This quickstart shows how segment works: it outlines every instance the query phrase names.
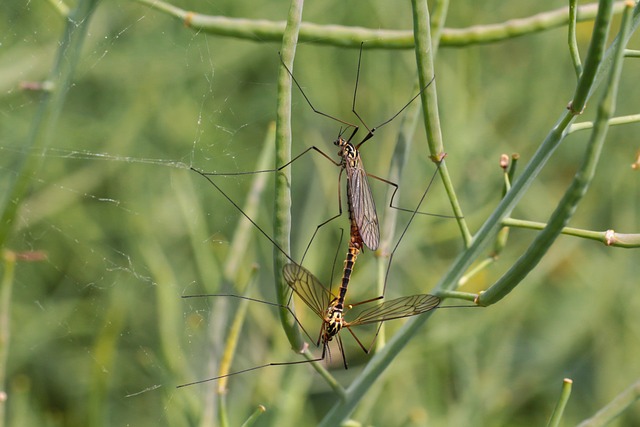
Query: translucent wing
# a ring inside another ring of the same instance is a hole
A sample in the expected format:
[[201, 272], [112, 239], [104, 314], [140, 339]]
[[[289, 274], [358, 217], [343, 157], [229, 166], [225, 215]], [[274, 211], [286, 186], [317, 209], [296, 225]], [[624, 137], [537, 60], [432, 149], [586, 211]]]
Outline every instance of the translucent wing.
[[293, 263], [288, 263], [283, 268], [284, 279], [293, 290], [303, 301], [308, 306], [322, 319], [324, 319], [324, 313], [328, 308], [330, 303], [335, 297], [332, 293], [325, 288], [315, 276], [303, 267]]
[[417, 295], [407, 296], [384, 302], [373, 307], [367, 308], [360, 312], [354, 320], [348, 322], [349, 327], [364, 324], [369, 324], [412, 316], [424, 313], [434, 309], [440, 304], [441, 299], [435, 295], [425, 294], [419, 294]]
[[355, 166], [350, 166], [348, 162], [346, 166], [349, 211], [358, 228], [361, 237], [365, 245], [372, 250], [377, 250], [379, 243], [379, 227], [375, 204], [365, 171], [361, 161], [358, 156]]

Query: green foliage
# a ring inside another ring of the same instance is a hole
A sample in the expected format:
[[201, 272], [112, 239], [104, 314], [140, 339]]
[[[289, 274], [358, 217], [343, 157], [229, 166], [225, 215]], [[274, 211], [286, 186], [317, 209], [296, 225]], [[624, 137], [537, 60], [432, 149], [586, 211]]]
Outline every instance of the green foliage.
[[[9, 399], [2, 406], [5, 425], [214, 425], [222, 423], [286, 426], [317, 425], [342, 399], [310, 365], [274, 366], [228, 378], [224, 397], [216, 396], [218, 382], [175, 389], [177, 385], [215, 376], [239, 302], [235, 298], [181, 299], [182, 294], [232, 293], [275, 302], [272, 244], [252, 226], [237, 232], [242, 216], [212, 185], [191, 170], [238, 172], [255, 170], [272, 145], [282, 45], [265, 35], [249, 40], [185, 27], [179, 20], [142, 2], [102, 2], [92, 15], [83, 47], [61, 57], [72, 79], [52, 128], [45, 128], [42, 145], [28, 145], [38, 130], [35, 118], [51, 98], [38, 91], [18, 90], [20, 83], [51, 80], [54, 61], [68, 21], [47, 3], [3, 4], [0, 66], [1, 198], [8, 219], [2, 279], [0, 377]], [[396, 335], [403, 321], [386, 324], [387, 338], [406, 336], [409, 342], [361, 396], [354, 396], [353, 385], [365, 380], [372, 356], [364, 355], [347, 332], [343, 336], [349, 368], [345, 372], [337, 346], [326, 366], [356, 407], [350, 417], [366, 425], [518, 426], [541, 425], [551, 419], [565, 376], [574, 380], [562, 421], [567, 426], [589, 418], [640, 378], [640, 296], [637, 291], [637, 249], [600, 245], [586, 231], [638, 233], [638, 171], [629, 166], [636, 161], [638, 124], [610, 127], [594, 176], [569, 225], [579, 231], [558, 237], [534, 270], [489, 308], [438, 310], [411, 335]], [[439, 120], [448, 173], [469, 229], [474, 235], [502, 200], [504, 180], [499, 155], [519, 153], [516, 181], [575, 95], [577, 80], [567, 41], [568, 26], [550, 19], [560, 2], [488, 2], [481, 8], [451, 2], [446, 13], [445, 29], [434, 59]], [[366, 41], [356, 105], [369, 127], [385, 121], [415, 95], [418, 82], [410, 2], [325, 2], [306, 3], [302, 21], [322, 26], [310, 37], [303, 22], [292, 70], [316, 108], [353, 123], [351, 107], [360, 36]], [[582, 163], [593, 133], [582, 129], [567, 136], [510, 214], [510, 230], [497, 259], [476, 270], [457, 291], [474, 294], [487, 289], [503, 276], [541, 233], [530, 221], [547, 223]], [[418, 215], [393, 256], [387, 297], [432, 292], [466, 247], [457, 220]], [[320, 156], [310, 153], [291, 165], [292, 220], [291, 256], [299, 261], [317, 224], [337, 213], [337, 169]], [[231, 372], [271, 362], [305, 360], [291, 349], [274, 307], [249, 302]], [[333, 144], [341, 125], [313, 113], [294, 85], [291, 118], [293, 156], [314, 145], [337, 159]], [[397, 205], [413, 210], [434, 170], [422, 120], [418, 119], [401, 177]], [[205, 15], [285, 21], [290, 7], [283, 2], [175, 2], [178, 7]], [[405, 113], [378, 131], [360, 152], [368, 172], [386, 179]], [[341, 228], [348, 229], [347, 214], [321, 229], [303, 264], [328, 285]], [[351, 302], [377, 297], [378, 263], [386, 267], [386, 256], [367, 251], [358, 258], [348, 296]], [[638, 114], [637, 60], [625, 59], [614, 116]], [[274, 175], [266, 174], [266, 185], [249, 214], [268, 234], [274, 235]], [[255, 176], [213, 177], [231, 199], [243, 207]], [[449, 195], [438, 178], [421, 210], [452, 216]], [[579, 13], [576, 38], [584, 69], [594, 23]], [[594, 120], [608, 84], [607, 70], [577, 123]], [[520, 31], [483, 33], [486, 25], [538, 15], [537, 25], [521, 26]], [[640, 415], [634, 395], [627, 390], [615, 425], [631, 425]], [[11, 200], [8, 195], [25, 162], [38, 165], [28, 173], [29, 192]], [[367, 40], [373, 29], [407, 31], [401, 45], [384, 38]], [[297, 314], [313, 338], [317, 332], [318, 319], [297, 302]], [[382, 222], [389, 214], [384, 204], [387, 186], [371, 179]], [[621, 4], [616, 4], [606, 49], [620, 29]], [[395, 229], [396, 240], [411, 215], [399, 212]], [[365, 329], [358, 337], [369, 344], [374, 332]], [[255, 23], [231, 21], [237, 32]], [[334, 268], [340, 273], [344, 242]], [[488, 248], [475, 261], [491, 255]], [[463, 303], [449, 298], [443, 305]]]

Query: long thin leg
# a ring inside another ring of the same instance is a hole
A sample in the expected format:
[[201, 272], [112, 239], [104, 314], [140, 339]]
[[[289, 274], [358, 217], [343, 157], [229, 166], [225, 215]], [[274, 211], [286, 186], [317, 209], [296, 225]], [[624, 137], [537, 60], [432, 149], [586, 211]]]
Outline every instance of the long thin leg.
[[338, 261], [339, 254], [341, 253], [340, 248], [341, 250], [341, 243], [344, 236], [344, 229], [341, 229], [339, 243], [336, 247], [336, 250], [332, 264], [331, 274], [328, 289], [330, 293], [334, 293], [332, 291], [332, 285], [334, 277], [336, 264]]
[[[427, 194], [435, 179], [437, 172], [437, 168], [429, 182], [424, 192], [410, 218], [407, 224], [402, 232], [391, 253], [388, 264], [384, 282], [382, 295], [384, 296], [386, 290], [390, 269], [393, 257], [400, 243], [404, 237], [408, 230], [413, 220], [417, 214]], [[438, 165], [438, 169], [444, 158], [444, 156]]]
[[[280, 171], [285, 168], [289, 166], [297, 160], [306, 154], [310, 151], [313, 150], [320, 154], [329, 161], [337, 167], [341, 167], [341, 163], [336, 161], [316, 146], [311, 146], [299, 154], [295, 156], [292, 160], [285, 164], [275, 169], [270, 169], [254, 171], [221, 173], [215, 172], [206, 172], [198, 171], [201, 175], [210, 176], [235, 176], [250, 175], [262, 173], [271, 173]], [[194, 167], [192, 169], [197, 171]]]
[[357, 128], [358, 126], [349, 122], [345, 121], [316, 109], [311, 102], [304, 91], [301, 86], [296, 79], [293, 74], [286, 65], [282, 59], [281, 55], [279, 54], [281, 62], [284, 67], [302, 94], [308, 104], [314, 112], [318, 114], [343, 124], [349, 127]]
[[[400, 114], [417, 98], [426, 90], [435, 79], [435, 74], [434, 77], [413, 97], [398, 111], [392, 116], [380, 124], [370, 129], [368, 133], [358, 145], [356, 145], [356, 149], [358, 149], [367, 141], [372, 138], [376, 130], [392, 121]], [[358, 114], [354, 109], [354, 113], [360, 120], [362, 122]]]
[[252, 219], [243, 211], [241, 207], [230, 198], [208, 175], [192, 167], [190, 169], [204, 177], [212, 185], [224, 196], [243, 216], [255, 226], [263, 236], [267, 238], [284, 256], [292, 262], [295, 262], [273, 239]]
[[224, 375], [201, 380], [183, 384], [176, 386], [176, 388], [181, 388], [204, 383], [244, 373], [272, 366], [297, 365], [306, 363], [319, 362], [325, 359], [323, 358], [325, 357], [315, 358], [316, 359], [298, 361], [288, 362], [275, 362], [262, 365], [238, 371]]
[[[396, 194], [399, 189], [399, 185], [393, 182], [372, 174], [366, 173], [368, 177], [378, 180], [386, 184], [394, 187], [390, 202], [389, 207], [400, 211], [419, 214], [420, 215], [425, 215], [442, 218], [449, 218], [453, 219], [457, 217], [448, 215], [416, 211], [412, 209], [403, 208], [393, 205], [394, 199]], [[432, 184], [430, 182], [429, 186]]]
[[309, 243], [306, 248], [303, 255], [303, 259], [304, 259], [319, 229], [328, 223], [340, 217], [343, 212], [341, 194], [341, 179], [344, 169], [341, 169], [339, 174], [338, 185], [338, 205], [339, 209], [339, 213], [330, 218], [326, 220], [317, 226], [311, 238]]
[[[346, 326], [346, 328], [351, 334], [360, 347], [365, 353], [365, 354], [369, 354], [370, 350], [372, 347], [371, 346], [368, 348], [364, 346], [360, 340], [355, 334], [350, 327]], [[346, 359], [345, 361], [345, 369], [346, 367]]]
[[344, 368], [347, 369], [348, 369], [348, 364], [347, 362], [343, 344], [340, 334], [336, 336], [336, 341], [343, 360]]
[[358, 61], [356, 78], [352, 103], [352, 111], [367, 130], [369, 135], [373, 136], [373, 131], [369, 128], [359, 114], [357, 113], [356, 108], [357, 91], [358, 91], [361, 62], [363, 47], [365, 42], [362, 42], [360, 48]]

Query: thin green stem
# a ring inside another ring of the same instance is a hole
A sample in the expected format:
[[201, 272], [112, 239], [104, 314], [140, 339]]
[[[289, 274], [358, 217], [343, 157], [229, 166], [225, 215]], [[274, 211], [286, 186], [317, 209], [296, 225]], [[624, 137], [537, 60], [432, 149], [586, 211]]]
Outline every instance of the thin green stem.
[[[621, 116], [610, 119], [607, 123], [611, 126], [634, 123], [640, 122], [640, 114], [635, 114], [633, 115]], [[581, 122], [579, 123], [575, 123], [570, 126], [567, 133], [571, 133], [583, 130], [592, 129], [594, 125], [594, 122]]]
[[251, 427], [266, 410], [266, 409], [263, 405], [259, 405], [256, 409], [252, 414], [241, 426], [242, 427]]
[[[210, 33], [215, 35], [264, 42], [281, 42], [285, 27], [284, 21], [255, 20], [204, 15], [182, 9], [160, 0], [136, 0], [141, 3], [177, 18], [194, 31]], [[487, 44], [561, 27], [569, 23], [569, 9], [564, 7], [552, 11], [544, 12], [525, 18], [510, 20], [502, 23], [476, 26], [460, 29], [443, 28], [439, 40], [439, 46], [448, 47], [459, 47], [477, 44]], [[385, 30], [335, 25], [321, 25], [310, 23], [301, 23], [299, 37], [300, 43], [326, 45], [359, 49], [363, 41], [366, 49], [414, 49], [414, 36], [412, 30]], [[577, 22], [592, 20], [596, 15], [598, 4], [591, 4], [578, 7]], [[624, 1], [616, 2], [615, 11], [619, 12], [623, 9]]]
[[[226, 394], [220, 393], [217, 396], [217, 405], [219, 409], [218, 412], [218, 423], [222, 427], [229, 427], [228, 410], [227, 410], [228, 406], [226, 402]], [[200, 423], [203, 427], [208, 425], [212, 425], [205, 422]]]
[[[222, 376], [217, 384], [217, 394], [226, 394], [229, 377], [225, 376], [230, 373], [230, 369], [232, 364], [242, 328], [250, 301], [248, 298], [242, 298], [240, 302], [228, 333], [224, 351], [220, 360], [218, 376]], [[246, 296], [246, 292], [250, 289], [252, 284], [255, 279], [257, 268], [255, 267], [251, 269], [250, 278], [247, 282], [248, 285], [244, 287]]]
[[[488, 256], [477, 264], [471, 268], [460, 278], [458, 282], [457, 287], [461, 287], [465, 285], [470, 279], [496, 261], [496, 257]], [[440, 293], [437, 294], [440, 295]]]
[[628, 388], [621, 393], [613, 400], [599, 411], [595, 415], [579, 424], [578, 427], [602, 427], [607, 425], [633, 404], [640, 399], [640, 380], [638, 380]]
[[577, 44], [576, 36], [577, 14], [577, 0], [569, 0], [569, 11], [568, 34], [568, 42], [570, 55], [572, 60], [577, 78], [579, 79], [582, 73], [582, 64], [580, 58], [579, 50]]
[[613, 0], [600, 0], [598, 13], [594, 24], [591, 41], [583, 70], [580, 76], [576, 90], [573, 99], [570, 104], [570, 110], [575, 114], [581, 114], [585, 106], [588, 95], [591, 89], [599, 67], [603, 58], [613, 10]]
[[[276, 122], [276, 166], [291, 163], [291, 106], [292, 80], [290, 74], [284, 67], [280, 67], [278, 82], [278, 100]], [[286, 253], [290, 253], [291, 215], [291, 194], [290, 189], [291, 177], [290, 168], [284, 168], [276, 173], [274, 229], [274, 240]], [[293, 63], [301, 20], [303, 5], [303, 0], [292, 0], [287, 23], [282, 40], [281, 57], [283, 62], [289, 70], [293, 73]], [[284, 307], [279, 310], [281, 322], [293, 349], [301, 353], [309, 359], [313, 358], [306, 349], [306, 345], [300, 333], [297, 323], [288, 315], [288, 311]], [[274, 270], [278, 302], [283, 306], [288, 303], [289, 289], [288, 285], [285, 281], [282, 273], [284, 265], [290, 261], [278, 250], [274, 249]], [[339, 395], [343, 393], [336, 380], [317, 362], [313, 362], [313, 366]]]
[[13, 288], [15, 271], [16, 256], [13, 252], [7, 251], [2, 254], [3, 268], [3, 273], [0, 285], [0, 395], [0, 427], [5, 426], [6, 416], [6, 402], [7, 398], [6, 389], [6, 370], [11, 332], [10, 315], [11, 297]]
[[[218, 376], [222, 376], [217, 383], [218, 407], [218, 425], [225, 427], [229, 425], [228, 416], [228, 410], [225, 397], [227, 390], [228, 376], [233, 361], [248, 308], [250, 301], [249, 299], [241, 299], [227, 336], [223, 354], [220, 359]], [[246, 290], [250, 289], [256, 276], [257, 268], [253, 267], [251, 273], [251, 275], [245, 287]]]
[[[446, 163], [443, 159], [445, 154], [443, 144], [437, 97], [437, 79], [435, 79], [421, 95], [423, 110], [423, 118], [425, 126], [428, 145], [431, 158], [434, 162], [439, 163], [439, 173], [448, 196], [462, 236], [465, 246], [468, 246], [472, 238], [454, 188]], [[434, 78], [434, 63], [429, 14], [426, 2], [418, 2], [414, 0], [412, 3], [414, 12], [413, 17], [415, 40], [415, 51], [420, 87], [424, 87]]]
[[[292, 135], [291, 126], [291, 106], [292, 80], [285, 67], [280, 67], [278, 78], [278, 93], [276, 115], [276, 151], [275, 166], [290, 163]], [[274, 240], [283, 251], [290, 254], [291, 216], [291, 173], [290, 168], [285, 168], [276, 172], [275, 184], [274, 229]], [[302, 14], [304, 0], [291, 0], [287, 23], [282, 37], [281, 54], [282, 60], [288, 69], [292, 71]], [[288, 304], [289, 287], [285, 281], [282, 273], [284, 265], [288, 262], [287, 257], [274, 247], [274, 270], [277, 299], [280, 305]], [[279, 312], [283, 328], [294, 350], [301, 351], [305, 346], [298, 327], [285, 308], [281, 308]]]
[[[601, 242], [607, 246], [626, 248], [636, 248], [640, 247], [640, 234], [629, 234], [617, 233], [613, 230], [599, 231], [594, 231], [568, 227], [561, 228], [561, 234], [573, 236], [597, 241]], [[514, 227], [537, 230], [542, 230], [548, 225], [544, 223], [510, 218], [506, 218], [502, 221], [505, 226]]]
[[[615, 38], [607, 50], [607, 53], [605, 54], [601, 65], [597, 71], [594, 84], [591, 87], [589, 94], [590, 97], [593, 91], [600, 86], [602, 80], [608, 77], [608, 72], [612, 66], [615, 54], [618, 52], [618, 47], [621, 43], [625, 48], [628, 43], [631, 36], [637, 29], [640, 24], [640, 3], [637, 3], [633, 9], [631, 27], [624, 37], [620, 32]], [[622, 6], [627, 6], [631, 5], [627, 2], [624, 2]]]
[[478, 299], [478, 294], [464, 292], [456, 291], [441, 291], [437, 293], [437, 296], [443, 299], [450, 298], [474, 302]]
[[431, 16], [431, 33], [433, 56], [435, 57], [439, 48], [443, 32], [447, 30], [444, 27], [449, 8], [449, 0], [436, 0], [433, 4]]
[[573, 382], [571, 379], [565, 378], [563, 381], [562, 390], [558, 401], [555, 406], [554, 411], [547, 425], [549, 427], [558, 427], [562, 418], [563, 413], [570, 396]]

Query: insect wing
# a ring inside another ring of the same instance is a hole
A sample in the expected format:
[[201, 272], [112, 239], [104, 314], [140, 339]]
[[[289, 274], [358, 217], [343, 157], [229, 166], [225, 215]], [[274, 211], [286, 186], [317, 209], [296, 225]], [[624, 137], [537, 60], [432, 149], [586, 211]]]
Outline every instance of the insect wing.
[[425, 294], [419, 294], [417, 295], [407, 296], [384, 302], [378, 305], [367, 308], [360, 312], [354, 320], [348, 322], [350, 326], [375, 323], [390, 320], [413, 316], [427, 312], [436, 308], [440, 304], [441, 299], [435, 295]]
[[358, 157], [356, 166], [346, 165], [347, 181], [350, 196], [348, 201], [351, 214], [358, 228], [361, 237], [364, 243], [369, 249], [374, 250], [378, 249], [380, 233], [375, 204], [365, 171], [360, 159]]
[[283, 272], [285, 280], [297, 295], [302, 299], [304, 303], [312, 309], [320, 318], [324, 318], [324, 311], [329, 307], [330, 301], [335, 298], [320, 282], [315, 276], [303, 267], [296, 264], [290, 263], [283, 266]]

